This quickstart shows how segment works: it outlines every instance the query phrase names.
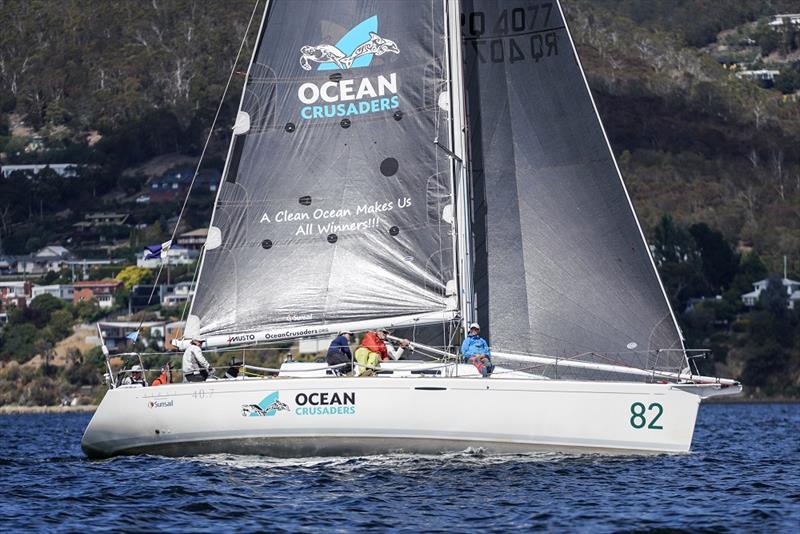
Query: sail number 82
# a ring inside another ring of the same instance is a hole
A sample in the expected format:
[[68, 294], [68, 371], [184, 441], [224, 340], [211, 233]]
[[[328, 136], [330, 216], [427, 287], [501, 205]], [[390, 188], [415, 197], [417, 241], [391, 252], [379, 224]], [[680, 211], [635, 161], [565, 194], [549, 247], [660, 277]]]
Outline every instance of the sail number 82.
[[[652, 403], [646, 408], [644, 404], [640, 402], [636, 402], [631, 405], [630, 410], [631, 414], [630, 423], [633, 428], [638, 429], [644, 428], [646, 424], [648, 429], [654, 429], [659, 430], [664, 428], [656, 423], [663, 413], [663, 408], [661, 404], [657, 403]], [[651, 418], [648, 425], [648, 417]]]

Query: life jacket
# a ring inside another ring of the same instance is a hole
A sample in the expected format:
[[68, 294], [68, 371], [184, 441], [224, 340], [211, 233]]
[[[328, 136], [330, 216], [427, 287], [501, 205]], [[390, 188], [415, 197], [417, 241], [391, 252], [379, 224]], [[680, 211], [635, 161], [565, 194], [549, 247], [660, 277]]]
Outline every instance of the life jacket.
[[366, 333], [359, 346], [366, 348], [371, 352], [379, 353], [382, 360], [386, 360], [390, 358], [384, 341], [378, 337], [377, 332], [371, 331]]
[[168, 375], [164, 372], [162, 372], [152, 383], [151, 385], [154, 386], [164, 385], [170, 383]]

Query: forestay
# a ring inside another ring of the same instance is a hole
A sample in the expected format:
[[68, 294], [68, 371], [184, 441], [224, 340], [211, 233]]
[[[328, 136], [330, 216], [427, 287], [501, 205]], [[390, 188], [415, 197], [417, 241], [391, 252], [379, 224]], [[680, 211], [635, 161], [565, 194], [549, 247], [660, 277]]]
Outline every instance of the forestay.
[[456, 310], [452, 297], [453, 261], [451, 224], [445, 220], [452, 189], [447, 155], [432, 142], [441, 131], [440, 143], [447, 145], [447, 115], [439, 99], [446, 90], [442, 0], [325, 0], [271, 0], [265, 14], [215, 209], [190, 317], [190, 329], [198, 327], [202, 335], [223, 335], [260, 330], [370, 320]]
[[[462, 19], [470, 133], [476, 248], [476, 284], [478, 315], [495, 350], [517, 353], [523, 352], [644, 369], [680, 370], [687, 365], [681, 338], [593, 103], [557, 1], [488, 0], [464, 0]], [[543, 370], [548, 376], [640, 380], [645, 378], [552, 365]]]

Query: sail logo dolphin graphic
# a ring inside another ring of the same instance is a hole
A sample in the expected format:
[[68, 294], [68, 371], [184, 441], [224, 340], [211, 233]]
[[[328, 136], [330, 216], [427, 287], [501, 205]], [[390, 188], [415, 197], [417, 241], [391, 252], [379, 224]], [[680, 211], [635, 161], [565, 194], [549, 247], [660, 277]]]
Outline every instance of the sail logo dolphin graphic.
[[[323, 82], [318, 80], [301, 83], [297, 88], [297, 98], [300, 104], [298, 112], [302, 120], [335, 119], [396, 110], [400, 105], [400, 78], [396, 72], [373, 72], [363, 77], [333, 76]], [[334, 70], [347, 71], [370, 66], [374, 57], [389, 54], [400, 55], [400, 49], [394, 41], [378, 34], [378, 16], [373, 16], [361, 22], [349, 31], [334, 45], [325, 43], [314, 46], [307, 45], [300, 48], [300, 67], [306, 71], [312, 71], [317, 63], [316, 71]]]
[[374, 56], [380, 56], [388, 53], [399, 54], [399, 49], [396, 42], [378, 35], [378, 16], [373, 16], [359, 23], [340, 39], [335, 45], [321, 44], [315, 46], [309, 45], [301, 47], [300, 66], [307, 71], [312, 70], [312, 63], [319, 63], [317, 70], [324, 70], [349, 69], [369, 66]]
[[241, 406], [241, 415], [245, 417], [258, 416], [273, 416], [280, 411], [291, 411], [291, 409], [284, 403], [279, 400], [279, 392], [276, 391], [269, 394], [257, 404], [246, 404]]

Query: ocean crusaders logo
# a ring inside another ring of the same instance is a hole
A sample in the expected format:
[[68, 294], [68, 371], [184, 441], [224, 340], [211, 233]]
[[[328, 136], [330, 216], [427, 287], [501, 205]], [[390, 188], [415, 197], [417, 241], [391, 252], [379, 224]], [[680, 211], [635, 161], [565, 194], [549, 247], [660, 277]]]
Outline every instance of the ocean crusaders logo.
[[[356, 392], [333, 392], [301, 392], [296, 394], [294, 401], [296, 405], [294, 409], [294, 414], [300, 416], [354, 415], [356, 411]], [[257, 404], [247, 404], [241, 406], [241, 415], [246, 417], [261, 416], [273, 416], [282, 411], [292, 412], [288, 405], [279, 400], [280, 392], [272, 392], [266, 396]]]
[[[320, 84], [309, 82], [302, 84], [298, 89], [297, 97], [304, 106], [300, 110], [301, 117], [305, 120], [323, 118], [345, 117], [389, 110], [399, 107], [398, 86], [397, 74], [393, 72], [386, 75], [348, 79], [331, 80]], [[399, 54], [399, 48], [395, 42], [378, 34], [378, 17], [374, 16], [361, 22], [340, 39], [335, 45], [325, 44], [314, 46], [306, 45], [301, 48], [300, 66], [309, 72], [316, 63], [318, 71], [331, 70], [349, 70], [369, 66], [374, 56], [381, 56], [385, 54]]]

